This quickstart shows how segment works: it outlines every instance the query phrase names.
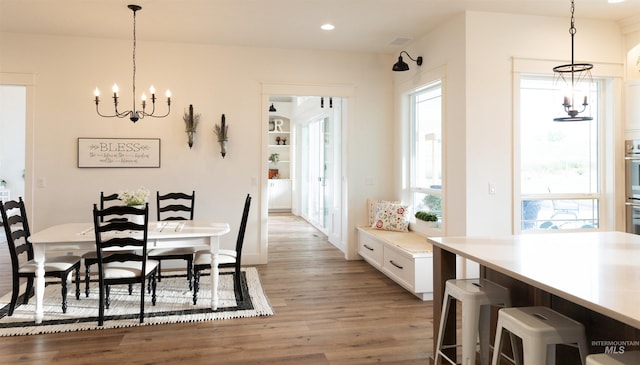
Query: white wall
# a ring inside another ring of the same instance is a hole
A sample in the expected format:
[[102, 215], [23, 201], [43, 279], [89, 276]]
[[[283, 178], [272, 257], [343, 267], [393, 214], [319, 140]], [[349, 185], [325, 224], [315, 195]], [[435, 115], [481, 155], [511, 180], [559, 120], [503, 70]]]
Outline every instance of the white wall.
[[446, 233], [450, 235], [464, 235], [467, 223], [465, 214], [467, 201], [465, 160], [467, 147], [465, 143], [466, 130], [467, 98], [465, 91], [465, 79], [466, 75], [465, 64], [466, 55], [465, 44], [465, 15], [460, 14], [410, 45], [406, 49], [413, 58], [423, 56], [423, 65], [419, 67], [414, 62], [409, 62], [410, 70], [405, 72], [396, 72], [394, 76], [396, 103], [395, 115], [396, 149], [403, 159], [395, 159], [402, 164], [396, 165], [396, 197], [409, 202], [410, 196], [407, 190], [409, 178], [408, 174], [410, 146], [403, 110], [404, 94], [411, 90], [435, 79], [443, 78], [444, 121], [443, 130], [443, 173], [445, 185], [444, 194], [444, 219], [446, 226]]
[[[512, 234], [513, 201], [513, 58], [520, 58], [565, 62], [570, 59], [569, 19], [562, 18], [476, 12], [469, 12], [455, 18], [408, 46], [413, 57], [420, 55], [426, 58], [420, 72], [413, 72], [416, 64], [410, 64], [411, 72], [394, 75], [396, 86], [396, 100], [401, 100], [401, 93], [411, 85], [417, 86], [429, 71], [439, 67], [445, 69], [445, 154], [444, 159], [445, 183], [446, 235]], [[578, 19], [576, 23], [577, 33], [575, 39], [576, 61], [609, 64], [620, 68], [624, 62], [621, 31], [615, 22]], [[402, 129], [401, 111], [396, 110], [396, 130]], [[496, 184], [496, 195], [489, 195], [488, 183]], [[621, 116], [617, 114], [614, 121], [617, 132], [621, 127]], [[402, 184], [397, 184], [397, 194], [404, 194]], [[401, 152], [402, 148], [397, 146], [396, 151]]]
[[[355, 225], [366, 222], [366, 197], [389, 194], [392, 190], [392, 178], [386, 173], [392, 164], [392, 145], [386, 140], [392, 128], [391, 56], [377, 54], [322, 52], [151, 42], [138, 39], [137, 56], [137, 90], [140, 95], [152, 82], [162, 96], [167, 87], [173, 92], [171, 116], [163, 119], [143, 119], [134, 124], [126, 119], [107, 119], [96, 116], [92, 90], [97, 86], [102, 90], [102, 111], [108, 111], [110, 86], [116, 81], [120, 87], [122, 108], [131, 108], [131, 41], [0, 33], [0, 72], [18, 72], [36, 75], [33, 135], [33, 163], [27, 166], [27, 177], [34, 187], [31, 224], [34, 231], [59, 223], [90, 220], [91, 208], [101, 190], [109, 192], [145, 186], [153, 191], [196, 190], [196, 217], [230, 222], [233, 233], [223, 238], [223, 246], [232, 247], [239, 223], [244, 195], [250, 192], [254, 197], [245, 242], [244, 261], [250, 264], [266, 261], [266, 241], [262, 239], [263, 203], [261, 184], [263, 163], [261, 147], [264, 111], [261, 85], [265, 83], [283, 83], [295, 85], [348, 85], [356, 90], [350, 105], [348, 165], [345, 179], [349, 184], [349, 250], [347, 257], [356, 258], [354, 237]], [[77, 137], [156, 137], [161, 139], [161, 168], [143, 169], [77, 169]], [[188, 149], [182, 114], [189, 104], [194, 104], [194, 112], [202, 114], [193, 149]], [[225, 159], [221, 158], [212, 128], [224, 112], [229, 127], [229, 149]], [[367, 176], [375, 176], [374, 185], [364, 185]]]
[[[531, 16], [516, 16], [503, 14], [477, 13], [468, 13], [467, 44], [467, 84], [468, 106], [467, 135], [473, 137], [467, 139], [468, 153], [467, 177], [468, 187], [467, 194], [476, 198], [469, 202], [467, 214], [469, 234], [508, 234], [512, 232], [513, 162], [513, 109], [512, 104], [513, 84], [512, 63], [514, 58], [549, 60], [558, 60], [557, 64], [569, 63], [571, 55], [570, 50], [569, 19]], [[575, 40], [575, 62], [587, 61], [593, 63], [622, 63], [622, 41], [619, 27], [612, 22], [577, 19], [575, 24], [577, 29]], [[488, 182], [496, 183], [496, 195], [488, 195]], [[488, 215], [487, 207], [493, 207]], [[601, 72], [596, 68], [593, 73]]]
[[640, 107], [638, 101], [638, 93], [640, 81], [640, 15], [632, 19], [630, 19], [623, 25], [624, 39], [624, 49], [626, 57], [626, 89], [627, 93], [626, 98], [625, 139], [640, 139]]

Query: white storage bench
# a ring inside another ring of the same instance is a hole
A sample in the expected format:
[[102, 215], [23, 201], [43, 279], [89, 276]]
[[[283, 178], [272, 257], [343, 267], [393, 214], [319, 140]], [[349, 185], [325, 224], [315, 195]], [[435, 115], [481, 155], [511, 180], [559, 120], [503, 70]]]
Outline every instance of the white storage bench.
[[411, 231], [407, 232], [402, 232], [379, 230], [368, 227], [358, 227], [358, 252], [365, 260], [397, 283], [423, 300], [433, 300], [433, 255], [432, 246], [427, 241], [425, 237]]

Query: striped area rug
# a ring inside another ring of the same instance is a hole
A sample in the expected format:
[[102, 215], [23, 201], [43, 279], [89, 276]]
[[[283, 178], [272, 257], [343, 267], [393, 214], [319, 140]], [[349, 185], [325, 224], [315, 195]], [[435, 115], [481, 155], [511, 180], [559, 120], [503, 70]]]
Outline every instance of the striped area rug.
[[[157, 283], [157, 303], [152, 307], [150, 294], [145, 294], [145, 323], [139, 324], [139, 286], [135, 287], [132, 295], [128, 295], [127, 285], [111, 286], [111, 308], [105, 311], [105, 321], [102, 327], [97, 326], [98, 302], [98, 292], [97, 283], [92, 282], [90, 296], [85, 298], [83, 283], [80, 300], [75, 300], [75, 285], [71, 286], [67, 299], [68, 307], [66, 315], [61, 312], [60, 284], [51, 283], [46, 286], [44, 305], [45, 320], [39, 325], [34, 324], [35, 298], [31, 298], [28, 304], [18, 304], [12, 317], [7, 316], [11, 293], [0, 299], [0, 336], [34, 335], [38, 334], [116, 328], [174, 323], [206, 321], [249, 317], [268, 316], [274, 313], [262, 288], [257, 269], [253, 267], [246, 267], [242, 272], [245, 277], [244, 301], [237, 301], [233, 286], [232, 272], [221, 270], [219, 284], [219, 308], [213, 312], [209, 306], [211, 297], [210, 276], [201, 276], [197, 305], [193, 305], [191, 293], [185, 275], [163, 276], [162, 282]], [[20, 296], [18, 303], [23, 302]]]

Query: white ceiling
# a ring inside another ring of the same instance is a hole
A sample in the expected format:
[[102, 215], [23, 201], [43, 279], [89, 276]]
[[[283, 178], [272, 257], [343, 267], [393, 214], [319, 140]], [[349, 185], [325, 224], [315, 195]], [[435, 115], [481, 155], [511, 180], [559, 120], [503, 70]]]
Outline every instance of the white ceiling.
[[[397, 53], [403, 46], [391, 44], [396, 40], [419, 38], [440, 23], [465, 10], [485, 11], [566, 17], [569, 28], [570, 0], [137, 0], [0, 0], [0, 32], [20, 32], [93, 37], [132, 38], [132, 12], [126, 6], [131, 3], [141, 4], [142, 10], [137, 13], [137, 34], [139, 40], [152, 40], [245, 46], [388, 53]], [[579, 28], [581, 18], [620, 20], [640, 16], [640, 0], [630, 0], [617, 4], [608, 4], [606, 0], [576, 0], [576, 28]], [[319, 30], [320, 24], [331, 21], [337, 27], [331, 32]]]

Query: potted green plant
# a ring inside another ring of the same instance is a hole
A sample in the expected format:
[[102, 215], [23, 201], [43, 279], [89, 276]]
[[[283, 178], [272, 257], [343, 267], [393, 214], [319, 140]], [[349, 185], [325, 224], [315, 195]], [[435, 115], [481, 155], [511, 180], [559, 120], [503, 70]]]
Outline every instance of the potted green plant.
[[428, 222], [437, 222], [438, 218], [436, 214], [428, 212], [423, 211], [419, 211], [415, 213], [415, 217], [420, 220]]
[[7, 181], [4, 179], [0, 179], [0, 188], [5, 188], [7, 184]]
[[279, 172], [277, 168], [276, 167], [279, 160], [279, 153], [271, 153], [268, 159], [268, 160], [272, 165], [269, 169], [269, 176], [268, 174], [269, 179], [275, 179], [279, 177]]
[[416, 222], [416, 226], [420, 228], [436, 228], [438, 225], [438, 220], [439, 220], [437, 215], [431, 212], [419, 211], [415, 213]]
[[268, 159], [268, 160], [276, 166], [279, 161], [279, 153], [271, 153]]

